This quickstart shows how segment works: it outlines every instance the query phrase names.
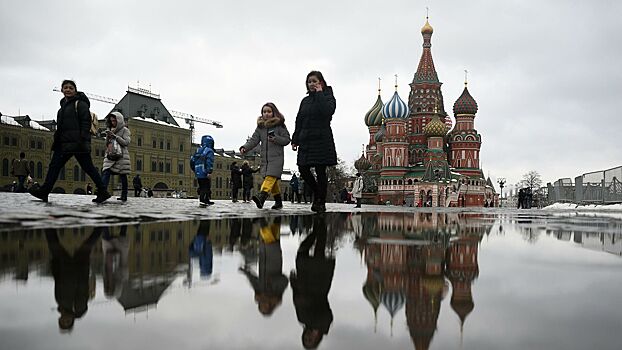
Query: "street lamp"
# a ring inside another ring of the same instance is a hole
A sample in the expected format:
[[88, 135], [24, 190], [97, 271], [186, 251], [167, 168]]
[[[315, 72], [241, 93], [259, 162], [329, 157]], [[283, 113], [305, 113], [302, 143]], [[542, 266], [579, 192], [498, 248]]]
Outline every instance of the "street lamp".
[[504, 178], [499, 178], [497, 181], [500, 187], [501, 192], [500, 197], [500, 207], [502, 207], [503, 195], [503, 189], [506, 183], [506, 179]]

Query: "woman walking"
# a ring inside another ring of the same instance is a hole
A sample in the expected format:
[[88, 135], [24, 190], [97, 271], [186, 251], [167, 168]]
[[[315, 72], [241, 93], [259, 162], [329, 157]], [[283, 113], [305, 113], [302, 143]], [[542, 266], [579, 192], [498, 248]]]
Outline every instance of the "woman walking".
[[271, 209], [280, 209], [283, 207], [281, 194], [278, 181], [282, 173], [284, 162], [284, 147], [290, 143], [290, 135], [285, 125], [284, 117], [273, 103], [265, 103], [261, 110], [261, 115], [257, 120], [257, 126], [251, 138], [240, 148], [240, 152], [243, 154], [260, 144], [261, 164], [261, 173], [264, 178], [260, 193], [252, 198], [258, 208], [263, 208], [265, 201], [271, 193], [274, 197], [275, 203]]
[[107, 127], [106, 134], [106, 140], [107, 150], [104, 158], [102, 170], [102, 180], [107, 190], [111, 175], [119, 175], [122, 187], [121, 196], [116, 199], [127, 202], [128, 184], [127, 176], [130, 172], [131, 168], [131, 163], [128, 148], [131, 141], [131, 132], [125, 125], [123, 115], [119, 112], [111, 112], [105, 119]]
[[[336, 108], [336, 100], [333, 94], [332, 88], [328, 86], [321, 72], [313, 71], [307, 75], [306, 84], [308, 96], [304, 97], [300, 105], [296, 120], [296, 125], [292, 140], [292, 150], [298, 151], [297, 162], [301, 176], [313, 192], [313, 202], [311, 208], [314, 212], [326, 212], [325, 206], [328, 182], [326, 171], [328, 166], [333, 166], [337, 164], [337, 158], [332, 131], [330, 124]], [[317, 178], [311, 173], [311, 168], [314, 168]]]

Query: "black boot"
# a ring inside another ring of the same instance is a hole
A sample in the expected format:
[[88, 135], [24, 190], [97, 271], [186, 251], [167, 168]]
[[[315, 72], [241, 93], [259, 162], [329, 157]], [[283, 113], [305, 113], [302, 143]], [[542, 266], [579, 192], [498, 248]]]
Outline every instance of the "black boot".
[[319, 199], [319, 196], [314, 196], [313, 201], [311, 208], [311, 210], [317, 213], [322, 213], [326, 212], [326, 209], [325, 204], [323, 200]]
[[38, 198], [44, 202], [48, 202], [48, 197], [49, 193], [45, 190], [39, 187], [40, 188], [34, 188], [29, 191], [30, 194], [35, 197]]
[[93, 199], [92, 202], [99, 204], [103, 203], [105, 201], [111, 197], [110, 193], [107, 190], [103, 189], [98, 189], [96, 198]]
[[255, 202], [256, 206], [261, 209], [263, 206], [265, 202], [265, 201], [268, 197], [268, 193], [264, 191], [262, 191], [257, 195], [252, 197], [253, 202]]
[[283, 208], [283, 204], [281, 195], [279, 194], [278, 194], [274, 196], [275, 204], [270, 208], [273, 209], [281, 209]]

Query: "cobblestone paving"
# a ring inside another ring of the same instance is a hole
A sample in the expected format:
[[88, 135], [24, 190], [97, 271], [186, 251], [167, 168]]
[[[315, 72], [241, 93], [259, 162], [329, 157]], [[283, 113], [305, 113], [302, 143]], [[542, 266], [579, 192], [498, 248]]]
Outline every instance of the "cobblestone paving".
[[[44, 203], [26, 193], [14, 193], [0, 192], [0, 230], [11, 230], [25, 228], [91, 226], [160, 221], [176, 221], [241, 217], [259, 217], [266, 216], [312, 214], [309, 204], [293, 204], [285, 201], [285, 207], [280, 210], [271, 210], [272, 201], [267, 201], [264, 209], [259, 209], [252, 203], [232, 202], [228, 200], [216, 200], [215, 205], [205, 208], [199, 208], [197, 199], [147, 198], [137, 198], [131, 197], [124, 203], [113, 197], [101, 205], [90, 202], [95, 196], [67, 194], [50, 194], [48, 203]], [[525, 218], [540, 218], [552, 215], [569, 215], [568, 211], [521, 210], [501, 208], [416, 208], [395, 206], [365, 205], [360, 209], [355, 209], [353, 204], [326, 203], [328, 212], [413, 212], [484, 213], [496, 215], [501, 214], [516, 215]]]

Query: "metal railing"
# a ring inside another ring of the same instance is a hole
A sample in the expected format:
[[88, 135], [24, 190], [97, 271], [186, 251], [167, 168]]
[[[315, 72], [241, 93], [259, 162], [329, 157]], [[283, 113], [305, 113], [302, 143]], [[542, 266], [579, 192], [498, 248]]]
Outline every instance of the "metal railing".
[[570, 202], [580, 204], [605, 204], [622, 203], [622, 166], [618, 166], [607, 170], [591, 172], [575, 177], [574, 182], [569, 178], [563, 178], [556, 181], [553, 184], [547, 183], [548, 197], [549, 203], [560, 202]]

